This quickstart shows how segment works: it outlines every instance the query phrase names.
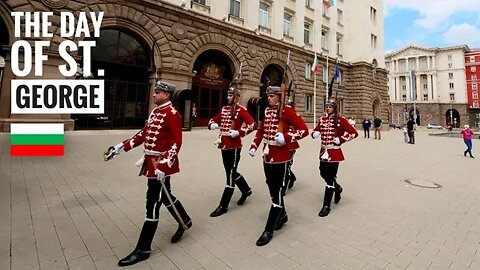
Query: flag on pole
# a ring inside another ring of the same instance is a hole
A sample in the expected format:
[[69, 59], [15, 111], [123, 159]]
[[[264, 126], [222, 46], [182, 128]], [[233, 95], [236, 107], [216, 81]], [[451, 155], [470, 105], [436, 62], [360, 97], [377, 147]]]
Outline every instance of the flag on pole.
[[416, 100], [415, 85], [415, 71], [411, 70], [409, 73], [410, 81], [410, 99], [412, 100]]
[[327, 8], [333, 7], [334, 5], [334, 0], [324, 0], [325, 5], [326, 3]]
[[340, 78], [340, 70], [338, 64], [338, 62], [337, 62], [335, 71], [334, 80], [338, 81]]
[[319, 70], [320, 66], [318, 62], [318, 60], [316, 52], [315, 53], [314, 59], [311, 69], [311, 74], [313, 74]]
[[49, 123], [45, 124], [40, 123], [18, 124], [11, 123], [11, 132], [10, 136], [11, 142], [11, 156], [64, 156], [64, 124]]

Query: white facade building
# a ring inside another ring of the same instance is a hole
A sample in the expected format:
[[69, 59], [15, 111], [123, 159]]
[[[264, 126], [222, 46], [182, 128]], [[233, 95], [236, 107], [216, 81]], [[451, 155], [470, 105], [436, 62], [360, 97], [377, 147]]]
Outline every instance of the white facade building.
[[[411, 45], [392, 53], [386, 55], [385, 60], [386, 68], [388, 72], [388, 88], [390, 100], [393, 105], [412, 105], [414, 100], [418, 107], [417, 113], [425, 115], [433, 115], [431, 119], [437, 123], [448, 124], [455, 121], [459, 122], [465, 105], [467, 103], [465, 73], [465, 53], [470, 49], [465, 45], [441, 48], [436, 47], [432, 48]], [[408, 111], [412, 111], [411, 107]], [[413, 84], [411, 81], [413, 77]]]
[[380, 68], [384, 68], [384, 35], [383, 0], [344, 1], [340, 0], [335, 1], [335, 6], [328, 8], [322, 0], [234, 0], [165, 0], [171, 3], [182, 6], [186, 9], [208, 15], [216, 19], [239, 26], [265, 36], [288, 42], [311, 51], [321, 52], [345, 62], [364, 62], [373, 63]]

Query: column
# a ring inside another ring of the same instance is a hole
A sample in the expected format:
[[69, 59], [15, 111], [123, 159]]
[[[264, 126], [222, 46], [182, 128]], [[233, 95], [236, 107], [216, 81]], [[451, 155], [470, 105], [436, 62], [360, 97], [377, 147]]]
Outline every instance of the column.
[[430, 56], [427, 56], [427, 69], [430, 70], [431, 68], [430, 60]]
[[395, 89], [396, 101], [403, 100], [401, 99], [400, 80], [400, 76], [396, 76], [395, 79], [396, 79], [395, 84]]
[[432, 76], [431, 74], [427, 74], [427, 88], [428, 92], [429, 100], [434, 100], [435, 98], [435, 96], [433, 96], [432, 89]]
[[405, 58], [406, 64], [406, 71], [409, 71], [409, 65], [408, 58]]
[[416, 61], [416, 66], [415, 70], [417, 70], [418, 72], [419, 68], [419, 57], [417, 57], [419, 56], [415, 57]]
[[398, 73], [399, 71], [399, 64], [398, 60], [399, 59], [395, 60], [395, 72]]
[[[420, 87], [421, 85], [421, 78], [420, 74], [417, 73], [415, 76], [416, 78], [416, 91], [415, 89], [416, 96], [416, 101], [423, 100], [422, 88]], [[418, 57], [417, 59], [417, 68], [418, 66]]]
[[437, 70], [435, 69], [437, 69], [436, 66], [436, 61], [435, 56], [432, 56], [432, 65], [431, 69]]
[[410, 76], [406, 75], [408, 76], [404, 76], [406, 77], [406, 100], [407, 102], [411, 101], [411, 89], [410, 80]]
[[440, 102], [441, 101], [439, 97], [438, 96], [438, 88], [436, 74], [433, 74], [432, 77], [433, 78], [432, 81], [432, 85], [433, 89], [434, 99], [438, 101], [436, 102]]

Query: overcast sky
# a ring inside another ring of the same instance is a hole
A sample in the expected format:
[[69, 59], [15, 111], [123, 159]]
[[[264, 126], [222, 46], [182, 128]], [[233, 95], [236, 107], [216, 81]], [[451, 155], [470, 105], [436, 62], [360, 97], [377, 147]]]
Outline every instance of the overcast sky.
[[480, 47], [480, 0], [384, 0], [385, 8], [385, 49], [387, 52], [400, 49], [408, 45], [413, 44], [429, 47], [442, 47], [458, 45], [467, 45], [471, 48], [476, 48]]

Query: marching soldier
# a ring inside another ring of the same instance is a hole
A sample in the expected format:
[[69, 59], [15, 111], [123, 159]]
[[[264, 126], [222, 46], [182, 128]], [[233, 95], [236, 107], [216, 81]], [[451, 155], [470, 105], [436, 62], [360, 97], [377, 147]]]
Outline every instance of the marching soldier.
[[157, 106], [150, 114], [146, 126], [131, 138], [124, 141], [114, 146], [115, 155], [124, 150], [126, 152], [142, 144], [144, 145], [144, 154], [137, 164], [142, 167], [139, 175], [143, 175], [147, 177], [146, 206], [146, 217], [136, 247], [132, 253], [118, 262], [118, 266], [125, 266], [132, 265], [144, 260], [148, 259], [151, 251], [151, 244], [158, 225], [160, 205], [164, 204], [170, 213], [179, 224], [179, 227], [171, 239], [171, 242], [174, 243], [180, 240], [185, 230], [192, 226], [192, 222], [180, 201], [171, 193], [171, 175], [179, 172], [179, 163], [178, 156], [182, 143], [182, 122], [180, 114], [174, 108], [170, 100], [175, 90], [175, 85], [160, 81], [155, 84], [153, 95], [154, 102]]
[[352, 127], [344, 117], [337, 114], [337, 106], [334, 100], [330, 100], [327, 105], [327, 115], [322, 117], [312, 133], [312, 137], [315, 139], [321, 136], [320, 163], [320, 174], [326, 183], [323, 206], [318, 215], [323, 218], [328, 215], [331, 209], [331, 200], [334, 194], [335, 194], [334, 202], [337, 204], [340, 200], [343, 189], [337, 182], [337, 175], [339, 163], [344, 160], [343, 153], [340, 146], [345, 142], [353, 139], [358, 136], [356, 129]]
[[[256, 246], [262, 246], [268, 244], [272, 237], [274, 229], [280, 229], [288, 221], [288, 217], [285, 208], [282, 189], [284, 187], [288, 170], [288, 163], [291, 159], [289, 144], [308, 135], [308, 128], [303, 120], [290, 106], [286, 105], [282, 106], [280, 88], [275, 86], [269, 86], [266, 92], [268, 99], [268, 108], [266, 108], [264, 120], [257, 131], [248, 153], [253, 157], [261, 142], [265, 140], [263, 147], [263, 163], [266, 180], [272, 202], [264, 232], [256, 242]], [[295, 129], [295, 133], [288, 132], [291, 125]]]
[[222, 215], [228, 211], [228, 206], [235, 189], [235, 185], [237, 185], [242, 194], [237, 204], [242, 206], [247, 198], [252, 195], [252, 190], [243, 176], [237, 171], [242, 145], [241, 138], [253, 131], [255, 127], [255, 122], [248, 112], [245, 107], [237, 104], [239, 100], [240, 94], [239, 90], [234, 87], [230, 87], [227, 96], [228, 105], [223, 107], [217, 115], [210, 120], [208, 126], [210, 130], [220, 128], [219, 140], [216, 143], [221, 150], [226, 176], [226, 185], [218, 207], [209, 216], [214, 217]]

